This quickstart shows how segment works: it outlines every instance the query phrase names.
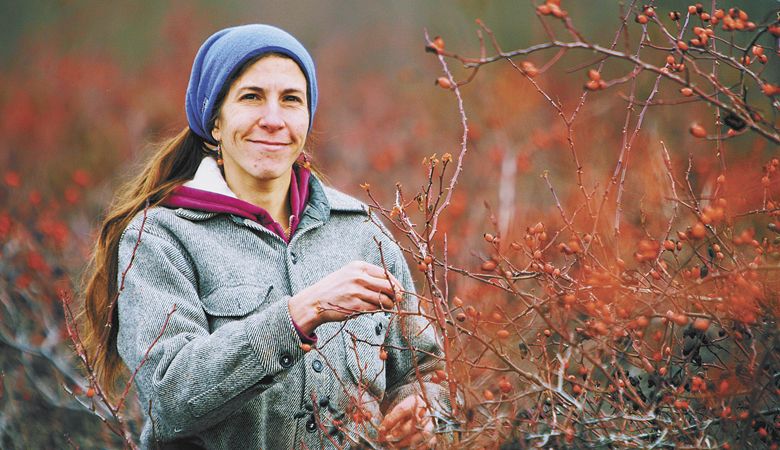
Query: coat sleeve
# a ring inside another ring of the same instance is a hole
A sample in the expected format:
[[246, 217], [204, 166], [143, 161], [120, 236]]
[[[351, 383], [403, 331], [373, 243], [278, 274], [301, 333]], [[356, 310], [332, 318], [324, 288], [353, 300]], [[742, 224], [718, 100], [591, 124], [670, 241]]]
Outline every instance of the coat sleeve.
[[[156, 439], [164, 441], [188, 437], [214, 425], [242, 407], [251, 399], [281, 380], [304, 355], [287, 309], [287, 298], [266, 299], [267, 308], [228, 323], [211, 333], [198, 293], [196, 271], [186, 252], [172, 237], [166, 237], [164, 232], [144, 229], [139, 238], [139, 230], [130, 226], [121, 239], [119, 249], [119, 283], [122, 284], [122, 273], [133, 260], [118, 298], [119, 327], [117, 345], [119, 353], [131, 372], [138, 370], [134, 380], [143, 403], [142, 411], [150, 411]], [[257, 295], [268, 295], [258, 289]]]
[[447, 415], [451, 409], [446, 382], [442, 384], [431, 381], [433, 375], [436, 370], [445, 368], [444, 355], [438, 340], [435, 327], [423, 316], [415, 313], [422, 311], [408, 266], [400, 249], [394, 242], [388, 242], [386, 248], [390, 249], [392, 265], [391, 271], [403, 285], [406, 292], [401, 307], [406, 314], [394, 316], [390, 325], [386, 345], [388, 353], [387, 378], [387, 392], [382, 406], [385, 413], [391, 411], [394, 406], [410, 395], [419, 394], [424, 390], [431, 407], [440, 414]]

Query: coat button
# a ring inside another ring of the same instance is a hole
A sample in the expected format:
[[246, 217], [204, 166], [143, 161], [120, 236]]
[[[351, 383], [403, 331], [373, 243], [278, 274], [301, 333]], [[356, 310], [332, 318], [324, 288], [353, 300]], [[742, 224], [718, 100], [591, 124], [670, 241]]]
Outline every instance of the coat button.
[[284, 368], [288, 368], [292, 366], [293, 360], [293, 358], [287, 353], [283, 353], [285, 354], [282, 354], [279, 360], [280, 365]]
[[311, 433], [315, 432], [317, 429], [317, 425], [315, 421], [313, 416], [311, 416], [305, 425], [306, 430]]
[[383, 327], [382, 323], [378, 323], [375, 327], [375, 331], [376, 335], [380, 335], [382, 333]]
[[314, 371], [319, 373], [320, 372], [323, 370], [323, 363], [319, 360], [314, 360], [312, 363], [312, 367]]
[[290, 255], [291, 261], [294, 264], [298, 263], [297, 262], [297, 254], [292, 252], [291, 253]]

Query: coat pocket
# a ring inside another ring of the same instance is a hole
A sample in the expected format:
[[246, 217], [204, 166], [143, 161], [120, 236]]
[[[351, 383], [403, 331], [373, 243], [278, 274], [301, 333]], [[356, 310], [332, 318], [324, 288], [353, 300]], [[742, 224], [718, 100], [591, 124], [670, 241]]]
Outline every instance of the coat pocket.
[[226, 323], [248, 315], [258, 310], [266, 303], [273, 289], [273, 285], [256, 285], [243, 284], [239, 285], [223, 286], [215, 289], [202, 299], [203, 308], [208, 316], [211, 332]]
[[386, 381], [385, 361], [380, 358], [380, 352], [385, 339], [385, 333], [390, 319], [383, 313], [361, 315], [348, 321], [345, 325], [342, 334], [344, 345], [346, 364], [353, 379], [359, 388], [366, 389], [372, 396], [381, 401], [385, 393]]

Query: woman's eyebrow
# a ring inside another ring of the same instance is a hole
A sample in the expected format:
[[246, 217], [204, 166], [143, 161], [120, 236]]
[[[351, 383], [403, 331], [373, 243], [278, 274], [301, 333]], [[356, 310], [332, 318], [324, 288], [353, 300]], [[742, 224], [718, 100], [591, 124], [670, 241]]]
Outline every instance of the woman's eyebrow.
[[[237, 92], [247, 91], [260, 92], [265, 92], [265, 88], [258, 86], [248, 85], [246, 86], [241, 86]], [[282, 90], [282, 94], [297, 93], [303, 94], [306, 91], [298, 88], [289, 87], [291, 88], [286, 88]]]

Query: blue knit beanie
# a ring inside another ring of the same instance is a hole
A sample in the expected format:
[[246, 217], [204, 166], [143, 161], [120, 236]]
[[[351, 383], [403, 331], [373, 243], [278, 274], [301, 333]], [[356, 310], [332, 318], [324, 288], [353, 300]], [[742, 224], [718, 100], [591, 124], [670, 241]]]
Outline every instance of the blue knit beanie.
[[309, 128], [310, 130], [317, 104], [317, 86], [314, 62], [310, 55], [300, 42], [287, 32], [273, 26], [260, 24], [251, 24], [220, 30], [208, 38], [200, 48], [195, 58], [186, 94], [185, 107], [190, 128], [207, 142], [217, 145], [211, 133], [212, 129], [209, 122], [213, 115], [217, 98], [229, 76], [243, 64], [254, 57], [271, 52], [287, 55], [297, 63], [306, 77], [308, 90]]

